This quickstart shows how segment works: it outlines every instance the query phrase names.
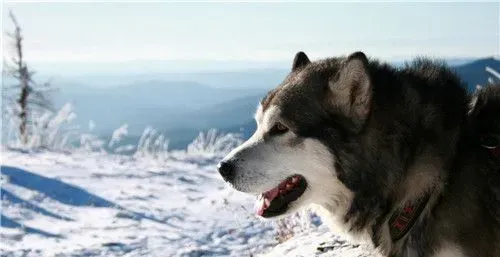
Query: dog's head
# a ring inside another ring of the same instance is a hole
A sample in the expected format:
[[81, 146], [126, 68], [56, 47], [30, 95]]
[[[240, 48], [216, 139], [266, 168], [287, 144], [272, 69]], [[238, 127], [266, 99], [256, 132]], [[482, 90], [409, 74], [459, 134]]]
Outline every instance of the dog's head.
[[226, 156], [220, 163], [218, 167], [223, 178], [237, 190], [258, 196], [256, 207], [257, 214], [265, 218], [276, 217], [292, 212], [303, 206], [313, 203], [328, 206], [330, 210], [342, 206], [347, 209], [353, 194], [339, 179], [337, 171], [336, 143], [345, 142], [347, 135], [355, 135], [361, 131], [369, 115], [372, 91], [368, 70], [368, 61], [364, 53], [358, 52], [344, 58], [333, 58], [311, 63], [305, 53], [299, 52], [295, 57], [291, 72], [278, 87], [271, 91], [261, 102], [255, 115], [257, 128], [253, 136]]

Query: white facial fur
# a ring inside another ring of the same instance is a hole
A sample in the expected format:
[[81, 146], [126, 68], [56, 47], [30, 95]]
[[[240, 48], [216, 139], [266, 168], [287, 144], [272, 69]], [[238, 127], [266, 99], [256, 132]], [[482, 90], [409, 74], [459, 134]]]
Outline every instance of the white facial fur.
[[447, 244], [437, 251], [433, 256], [434, 257], [463, 257], [465, 256], [461, 250], [456, 246], [452, 244]]
[[277, 106], [271, 106], [264, 112], [260, 105], [255, 116], [257, 124], [257, 129], [253, 136], [226, 156], [223, 160], [234, 163], [236, 171], [232, 186], [240, 191], [256, 195], [272, 189], [289, 176], [297, 174], [302, 175], [306, 180], [308, 185], [304, 194], [298, 199], [290, 204], [287, 214], [309, 205], [314, 204], [321, 206], [331, 215], [336, 214], [343, 216], [347, 210], [353, 197], [351, 192], [338, 180], [334, 166], [335, 158], [325, 145], [318, 140], [306, 138], [296, 144], [290, 144], [294, 139], [298, 140], [297, 135], [290, 131], [283, 134], [269, 137], [264, 140], [264, 135], [281, 119], [280, 110]]

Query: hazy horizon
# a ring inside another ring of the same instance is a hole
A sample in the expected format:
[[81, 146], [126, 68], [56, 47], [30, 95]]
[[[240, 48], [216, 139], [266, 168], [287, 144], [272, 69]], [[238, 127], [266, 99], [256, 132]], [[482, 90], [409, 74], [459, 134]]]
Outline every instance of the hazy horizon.
[[[27, 61], [36, 72], [38, 76], [47, 77], [60, 77], [101, 76], [105, 75], [114, 76], [124, 75], [127, 76], [149, 74], [193, 74], [214, 73], [249, 72], [266, 70], [269, 71], [281, 71], [290, 69], [294, 55], [292, 55], [289, 60], [279, 61], [227, 61], [205, 60], [138, 60], [105, 62], [33, 62]], [[499, 59], [500, 55], [488, 55], [486, 56], [470, 56], [443, 58], [443, 57], [430, 56], [430, 57], [444, 60], [450, 63], [450, 65], [460, 65], [472, 61], [485, 58], [492, 58]], [[393, 59], [386, 59], [375, 56], [369, 56], [372, 58], [395, 65], [398, 65], [413, 59], [413, 57]], [[332, 57], [332, 55], [326, 55], [317, 59]]]
[[[72, 70], [76, 72], [153, 70], [177, 72], [188, 71], [258, 68], [287, 68], [297, 51], [304, 51], [313, 59], [346, 54], [359, 50], [384, 61], [403, 61], [419, 55], [441, 58], [477, 58], [498, 55], [500, 47], [499, 3], [492, 2], [472, 3], [345, 3], [340, 2], [318, 3], [225, 3], [218, 2], [180, 3], [165, 2], [133, 3], [129, 2], [117, 3], [75, 3], [22, 3], [11, 1], [3, 1], [3, 32], [12, 31], [12, 24], [8, 18], [9, 9], [14, 12], [23, 30], [25, 53], [28, 62], [41, 72]], [[8, 53], [8, 40], [3, 40], [4, 56]]]

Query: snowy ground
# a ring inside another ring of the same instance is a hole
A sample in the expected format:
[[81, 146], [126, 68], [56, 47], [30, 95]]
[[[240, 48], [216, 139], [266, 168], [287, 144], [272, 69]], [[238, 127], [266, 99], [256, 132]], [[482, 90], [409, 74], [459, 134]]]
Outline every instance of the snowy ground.
[[[300, 234], [276, 247], [276, 229], [272, 223], [259, 221], [252, 214], [253, 198], [234, 191], [224, 185], [215, 170], [216, 158], [190, 158], [180, 155], [162, 161], [143, 158], [94, 153], [77, 153], [66, 154], [46, 152], [26, 153], [3, 149], [2, 154], [2, 164], [0, 249], [3, 256], [252, 256], [260, 254], [267, 256], [367, 256], [363, 247], [350, 245], [329, 233], [322, 225], [309, 227], [307, 233]], [[315, 248], [323, 241], [330, 241], [334, 249], [323, 254]]]
[[333, 234], [324, 226], [321, 226], [316, 229], [311, 229], [295, 235], [294, 237], [283, 243], [276, 246], [268, 252], [260, 256], [263, 257], [273, 257], [284, 256], [303, 257], [310, 256], [333, 257], [381, 257], [373, 251], [373, 249], [366, 245], [351, 244], [343, 239]]

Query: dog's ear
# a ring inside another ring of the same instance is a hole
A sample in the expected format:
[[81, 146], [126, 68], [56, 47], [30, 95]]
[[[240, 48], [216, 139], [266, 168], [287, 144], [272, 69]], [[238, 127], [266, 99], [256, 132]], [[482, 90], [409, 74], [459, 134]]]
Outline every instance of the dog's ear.
[[310, 61], [307, 56], [304, 52], [301, 51], [297, 53], [294, 58], [292, 68], [292, 72], [296, 71], [304, 67], [308, 64], [310, 63]]
[[365, 54], [361, 52], [355, 52], [347, 57], [336, 74], [330, 79], [328, 86], [329, 91], [328, 98], [328, 102], [335, 110], [339, 112], [350, 121], [350, 128], [356, 132], [362, 128], [369, 114], [372, 96], [372, 86], [368, 68], [368, 60]]

